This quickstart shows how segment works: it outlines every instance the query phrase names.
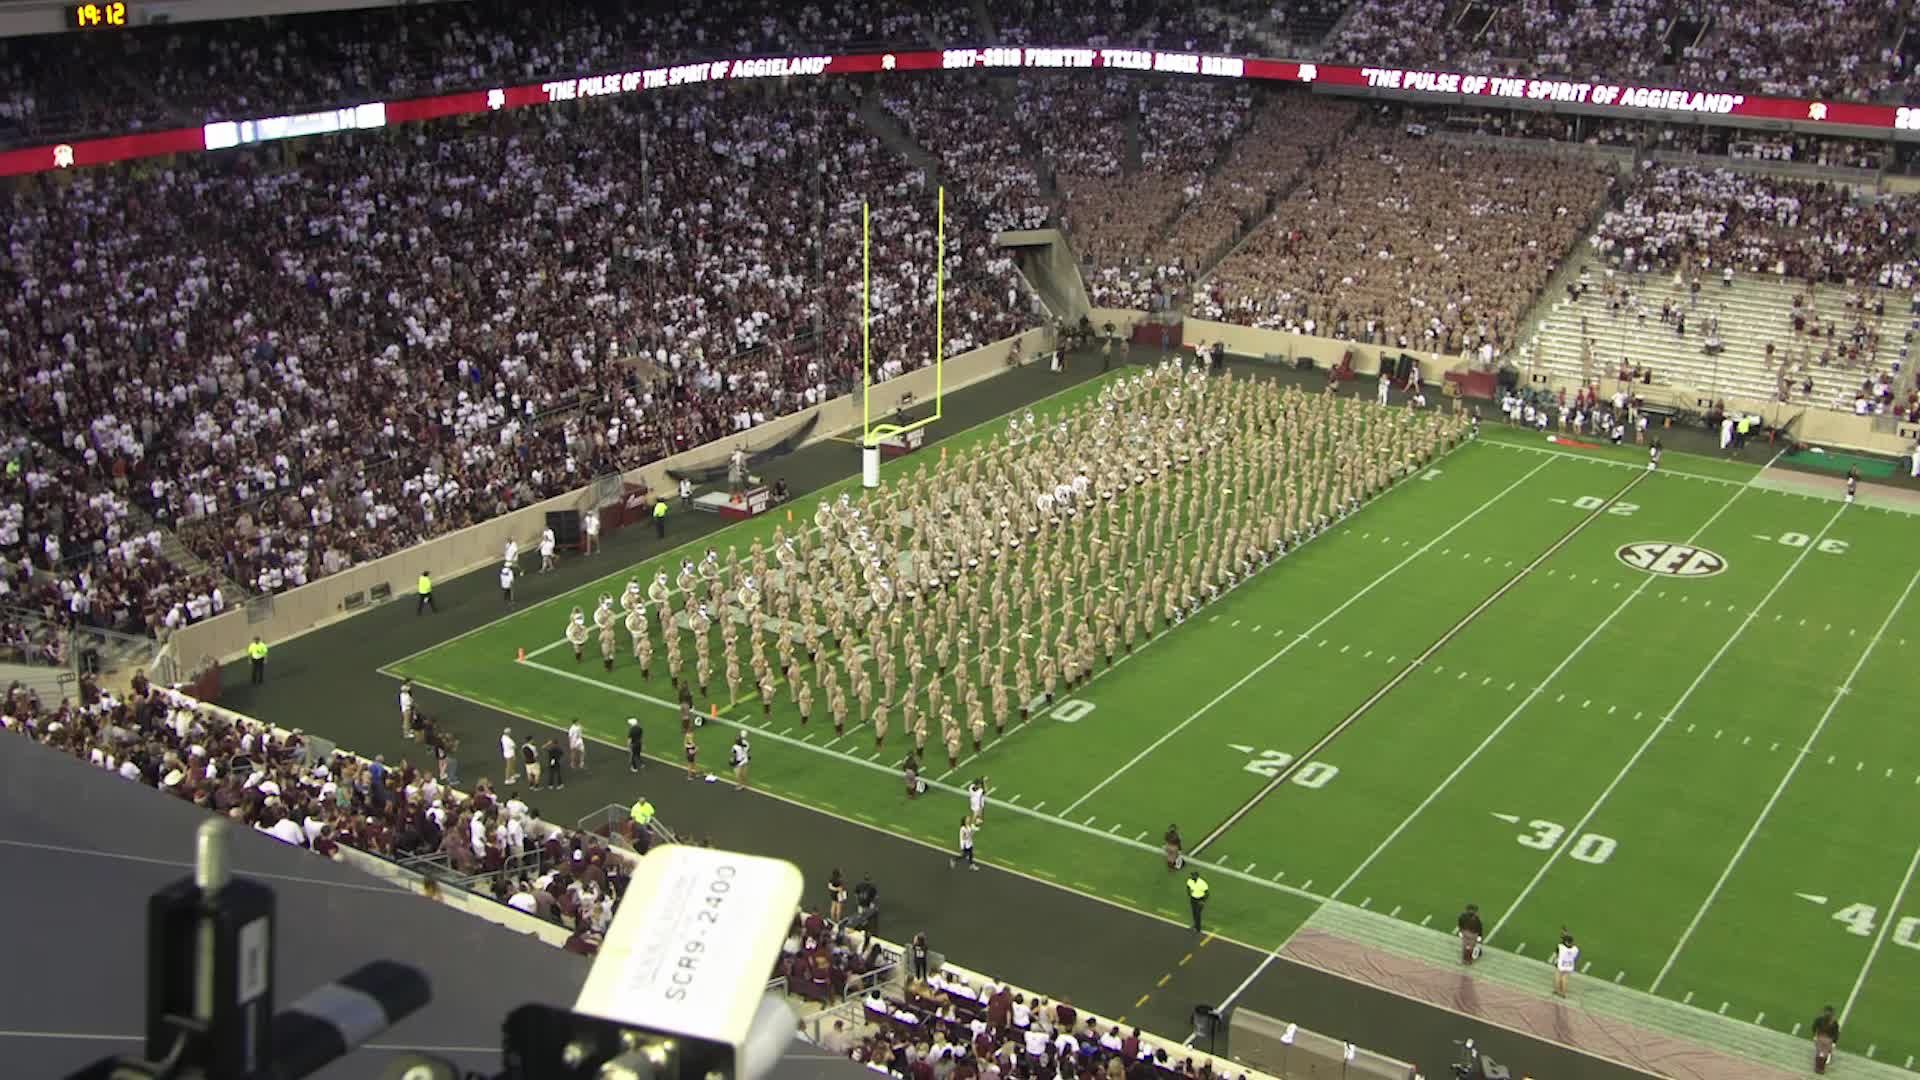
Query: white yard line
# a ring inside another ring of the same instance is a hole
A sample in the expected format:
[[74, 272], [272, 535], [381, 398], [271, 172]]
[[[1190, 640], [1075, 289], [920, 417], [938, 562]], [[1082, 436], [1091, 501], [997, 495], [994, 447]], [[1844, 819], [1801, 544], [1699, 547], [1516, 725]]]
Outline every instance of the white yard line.
[[[895, 766], [841, 752], [779, 732], [721, 716], [708, 721], [751, 732], [753, 737], [808, 751], [891, 776], [898, 776]], [[1054, 814], [1007, 803], [998, 803], [1003, 810], [1037, 820], [1050, 822], [1083, 834], [1138, 850], [1160, 854], [1161, 846], [1111, 834], [1068, 817], [1071, 807]], [[528, 660], [520, 665], [678, 712], [679, 704], [636, 690], [600, 681], [579, 673]], [[1252, 875], [1233, 867], [1189, 858], [1188, 863], [1228, 877], [1261, 885], [1267, 888], [1314, 901], [1325, 901], [1323, 896]], [[928, 787], [964, 798], [966, 789], [930, 780]], [[508, 711], [499, 705], [481, 701], [487, 707]], [[556, 729], [561, 726], [531, 718]]]
[[[703, 545], [710, 545], [741, 525], [737, 524], [692, 538], [670, 549], [625, 565], [620, 568], [526, 607], [509, 613], [387, 663], [379, 670], [383, 673], [416, 658], [547, 606], [559, 603], [601, 584], [632, 573], [635, 567], [664, 561], [681, 552]], [[800, 497], [795, 503], [803, 503], [808, 499], [826, 498], [857, 482], [858, 476], [850, 476]], [[1024, 408], [1030, 408], [1099, 383], [1103, 377], [1096, 377], [1061, 389], [1036, 400]], [[1006, 414], [1000, 414], [935, 441], [946, 443], [998, 423]], [[557, 642], [544, 646], [534, 654], [558, 646]], [[810, 531], [814, 528], [810, 522], [804, 527]]]
[[1555, 847], [1521, 892], [1485, 936], [1485, 940], [1491, 941], [1501, 928], [1523, 904], [1558, 859], [1585, 830], [1593, 818], [1658, 737], [1674, 719], [1747, 628], [1816, 548], [1848, 506], [1843, 503], [1757, 604], [1748, 613], [1643, 741], [1579, 821]]
[[1917, 849], [1896, 892], [1891, 904], [1885, 909], [1886, 915], [1860, 972], [1839, 1014], [1840, 1021], [1844, 1023], [1856, 1002], [1889, 931], [1898, 920], [1897, 916], [1920, 863], [1920, 849]]
[[1706, 914], [1749, 849], [1754, 840], [1843, 700], [1850, 692], [1853, 683], [1870, 658], [1894, 619], [1907, 602], [1920, 579], [1918, 570], [1871, 638], [1811, 732], [1705, 899], [1695, 913], [1650, 987], [1650, 991], [1657, 992]]
[[[1602, 633], [1656, 580], [1655, 575], [1647, 573], [1640, 584], [1631, 592], [1534, 687], [1522, 700], [1352, 872], [1330, 895], [1336, 899], [1398, 839], [1464, 772], [1579, 656]], [[1691, 545], [1752, 486], [1748, 485], [1740, 488], [1694, 531], [1686, 542]]]
[[1366, 585], [1313, 625], [1290, 640], [1285, 645], [1175, 726], [1171, 728], [1115, 771], [1077, 799], [1068, 807], [1068, 811], [1078, 807], [1150, 755], [1217, 705], [1267, 669], [1351, 606], [1396, 575], [1405, 567], [1540, 472], [1549, 463], [1541, 463], [1495, 494], [1437, 536], [1416, 549], [1391, 568]]
[[[1192, 850], [1196, 853], [1204, 850], [1241, 820], [1278, 787], [1291, 779], [1339, 736], [1400, 685], [1457, 635], [1546, 561], [1563, 548], [1650, 474], [1644, 471], [1638, 474], [1484, 599], [1337, 724], [1275, 774], [1264, 787], [1205, 836]], [[1467, 672], [1460, 671], [1455, 681], [1466, 678]]]

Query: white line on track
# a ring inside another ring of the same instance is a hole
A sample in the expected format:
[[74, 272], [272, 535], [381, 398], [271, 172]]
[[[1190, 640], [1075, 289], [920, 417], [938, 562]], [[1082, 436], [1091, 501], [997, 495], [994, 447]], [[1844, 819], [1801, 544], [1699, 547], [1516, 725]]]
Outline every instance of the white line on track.
[[[1732, 874], [1747, 852], [1815, 742], [1825, 729], [1842, 700], [1849, 694], [1852, 684], [1871, 656], [1893, 620], [1909, 599], [1920, 580], [1920, 571], [1917, 571], [1864, 649], [1802, 747], [1802, 753], [1795, 755], [1790, 765], [1706, 898], [1695, 913], [1649, 989], [1656, 992]], [[1859, 977], [1864, 978], [1880, 945], [1878, 939]], [[1910, 864], [1907, 881], [1911, 880], [1913, 868]], [[1907, 882], [1903, 880], [1901, 894], [1905, 893]], [[1857, 981], [1853, 993], [1857, 995], [1860, 985]], [[1854, 997], [1850, 995], [1847, 1003], [1850, 1007]]]
[[1391, 580], [1406, 566], [1482, 513], [1541, 471], [1544, 464], [1527, 472], [1356, 592], [1332, 611], [1287, 643], [1265, 660], [1158, 738], [1068, 806], [1065, 813], [1071, 812], [1153, 753], [1221, 702], [1258, 676], [1315, 633], [1379, 586]]
[[[1585, 650], [1597, 638], [1656, 580], [1650, 573], [1544, 677], [1527, 694], [1513, 709], [1369, 855], [1352, 872], [1330, 895], [1336, 899], [1413, 824], [1459, 777]], [[1749, 489], [1742, 486], [1697, 528], [1687, 542], [1693, 543]]]
[[1630, 757], [1563, 841], [1557, 845], [1485, 937], [1489, 941], [1523, 904], [1558, 859], [1585, 830], [1613, 793], [1717, 666], [1720, 661], [1745, 632], [1757, 615], [1789, 581], [1811, 552], [1817, 548], [1849, 505], [1843, 502], [1806, 547], [1802, 549], [1757, 605], [1737, 626]]

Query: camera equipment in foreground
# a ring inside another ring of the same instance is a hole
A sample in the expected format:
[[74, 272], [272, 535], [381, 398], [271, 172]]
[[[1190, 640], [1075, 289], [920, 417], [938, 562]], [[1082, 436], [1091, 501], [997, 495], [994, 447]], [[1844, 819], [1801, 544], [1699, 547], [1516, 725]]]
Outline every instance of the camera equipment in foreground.
[[[777, 1063], [796, 1030], [790, 1007], [764, 990], [801, 895], [798, 869], [784, 861], [670, 844], [642, 857], [572, 1010], [529, 1003], [504, 1020], [502, 1080], [759, 1080]], [[215, 818], [198, 830], [195, 874], [156, 891], [149, 901], [146, 1042], [143, 1054], [106, 1058], [72, 1074], [76, 1080], [294, 1080], [329, 1065], [427, 1004], [432, 996], [426, 974], [400, 963], [376, 960], [274, 1012], [274, 892], [265, 885], [229, 874], [226, 821]], [[480, 1076], [428, 1055], [401, 1053], [383, 1075], [418, 1080]]]

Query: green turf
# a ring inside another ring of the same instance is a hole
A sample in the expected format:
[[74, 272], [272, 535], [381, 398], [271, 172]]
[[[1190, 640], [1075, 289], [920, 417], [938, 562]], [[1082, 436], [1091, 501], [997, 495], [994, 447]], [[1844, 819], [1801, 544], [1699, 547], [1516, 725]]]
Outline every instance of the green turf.
[[[1826, 1002], [1849, 1006], [1847, 1048], [1899, 1066], [1920, 1051], [1920, 904], [1913, 893], [1920, 757], [1906, 737], [1906, 674], [1920, 645], [1920, 604], [1910, 601], [1911, 517], [1747, 485], [1772, 452], [1756, 447], [1749, 462], [1669, 454], [1661, 473], [1646, 473], [1644, 448], [1566, 450], [1530, 433], [1488, 424], [1481, 439], [1415, 476], [1171, 631], [1160, 634], [1067, 699], [949, 771], [941, 760], [930, 796], [906, 801], [895, 770], [901, 747], [876, 752], [862, 730], [836, 742], [820, 711], [806, 730], [783, 699], [763, 731], [756, 705], [738, 705], [700, 733], [703, 761], [717, 768], [736, 721], [756, 728], [755, 784], [875, 826], [949, 847], [963, 807], [957, 785], [984, 773], [995, 794], [978, 850], [986, 860], [1169, 918], [1184, 918], [1184, 895], [1156, 858], [1159, 834], [1174, 821], [1192, 846], [1231, 822], [1196, 859], [1215, 881], [1210, 924], [1238, 940], [1273, 948], [1329, 899], [1440, 927], [1469, 899], [1487, 912], [1491, 946], [1540, 957], [1564, 925], [1580, 936], [1591, 975], [1785, 1032]], [[608, 674], [555, 648], [515, 664], [515, 652], [556, 643], [568, 609], [616, 586], [610, 581], [554, 599], [394, 665], [422, 683], [557, 726], [579, 717], [599, 736], [619, 742], [629, 714], [647, 722], [654, 751], [676, 755], [665, 676], [646, 684], [628, 662]], [[1690, 541], [1725, 558], [1724, 572], [1689, 580], [1634, 571], [1615, 557], [1623, 544]], [[785, 518], [747, 523], [717, 542], [744, 546]], [[990, 424], [947, 443], [951, 453], [998, 432]], [[1096, 391], [1088, 384], [1044, 405], [1048, 411]], [[1278, 770], [1317, 745], [1303, 768]]]
[[1885, 479], [1894, 476], [1899, 467], [1896, 463], [1885, 459], [1841, 452], [1808, 450], [1790, 452], [1783, 457], [1783, 461], [1800, 467], [1841, 474], [1845, 474], [1849, 469], [1858, 467], [1861, 477], [1876, 479]]

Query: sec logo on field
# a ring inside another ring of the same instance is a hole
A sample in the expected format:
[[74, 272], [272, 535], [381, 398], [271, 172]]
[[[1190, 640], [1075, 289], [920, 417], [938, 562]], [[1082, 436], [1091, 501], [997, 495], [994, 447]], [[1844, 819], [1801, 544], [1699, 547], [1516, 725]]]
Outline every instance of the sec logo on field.
[[1712, 551], [1685, 544], [1664, 542], [1638, 542], [1622, 546], [1616, 552], [1617, 558], [1630, 567], [1647, 572], [1679, 577], [1703, 577], [1721, 573], [1727, 566], [1726, 560]]

